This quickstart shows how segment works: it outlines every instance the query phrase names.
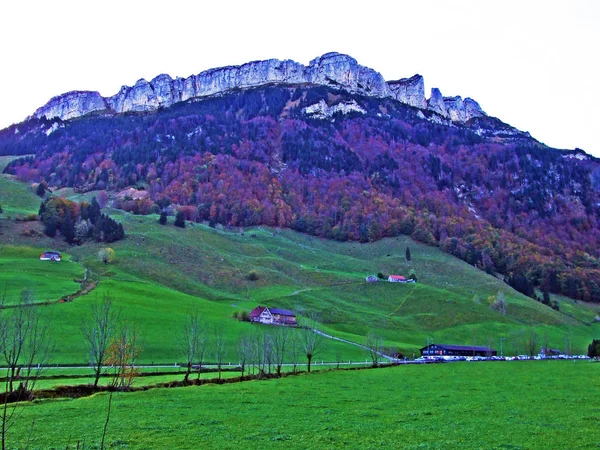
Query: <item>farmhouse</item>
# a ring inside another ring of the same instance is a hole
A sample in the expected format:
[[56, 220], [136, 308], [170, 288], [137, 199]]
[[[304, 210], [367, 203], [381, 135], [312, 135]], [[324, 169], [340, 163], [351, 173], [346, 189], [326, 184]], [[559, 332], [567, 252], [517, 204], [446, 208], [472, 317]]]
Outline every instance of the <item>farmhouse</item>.
[[400, 275], [389, 275], [388, 280], [390, 282], [395, 282], [406, 283], [407, 281], [405, 277]]
[[497, 356], [497, 351], [487, 347], [475, 346], [465, 346], [441, 344], [431, 344], [420, 349], [421, 356], [483, 356], [481, 357], [490, 356]]
[[292, 326], [297, 326], [296, 316], [291, 311], [283, 309], [263, 307], [264, 306], [258, 306], [252, 310], [249, 316], [251, 322], [256, 322], [266, 324]]
[[540, 351], [540, 355], [544, 358], [557, 358], [564, 354], [564, 353], [557, 349], [547, 348], [542, 347]]
[[57, 261], [57, 262], [61, 261], [61, 255], [59, 252], [53, 251], [46, 251], [40, 255], [39, 259], [43, 261]]

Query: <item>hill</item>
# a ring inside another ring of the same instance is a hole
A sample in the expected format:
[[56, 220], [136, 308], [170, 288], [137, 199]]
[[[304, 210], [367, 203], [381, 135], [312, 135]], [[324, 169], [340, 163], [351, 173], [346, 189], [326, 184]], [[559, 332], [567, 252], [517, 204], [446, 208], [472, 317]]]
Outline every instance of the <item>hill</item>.
[[70, 187], [81, 193], [97, 189], [112, 193], [114, 206], [140, 214], [163, 211], [170, 213], [183, 212], [188, 220], [238, 227], [263, 225], [287, 228], [328, 239], [370, 242], [408, 234], [418, 241], [435, 246], [491, 274], [501, 273], [519, 291], [534, 296], [534, 288], [587, 301], [600, 301], [600, 226], [600, 169], [597, 160], [580, 151], [562, 151], [546, 147], [529, 136], [485, 115], [454, 122], [429, 109], [420, 109], [391, 98], [370, 97], [331, 86], [264, 86], [230, 91], [152, 111], [119, 114], [98, 112], [70, 120], [35, 118], [0, 131], [0, 154], [34, 154], [11, 162], [4, 171], [23, 181], [46, 183], [53, 189]]
[[[176, 338], [186, 313], [194, 306], [199, 307], [205, 320], [226, 328], [230, 357], [235, 361], [235, 345], [240, 334], [253, 328], [232, 318], [234, 312], [249, 311], [258, 304], [291, 309], [305, 318], [315, 315], [326, 332], [361, 344], [370, 332], [383, 337], [386, 345], [411, 356], [430, 339], [441, 342], [498, 346], [502, 337], [506, 354], [523, 353], [527, 329], [536, 330], [539, 343], [582, 353], [599, 330], [594, 321], [598, 308], [558, 296], [551, 296], [559, 305], [559, 312], [517, 292], [498, 279], [436, 248], [419, 243], [406, 236], [387, 238], [372, 243], [342, 242], [313, 237], [289, 230], [265, 227], [236, 229], [188, 222], [185, 229], [159, 225], [156, 215], [142, 216], [112, 209], [111, 216], [123, 224], [126, 230], [126, 239], [111, 244], [117, 257], [113, 264], [104, 265], [97, 257], [97, 251], [106, 244], [90, 243], [80, 246], [69, 246], [58, 236], [52, 240], [41, 233], [23, 233], [41, 226], [37, 223], [2, 219], [0, 227], [5, 243], [0, 253], [0, 264], [8, 269], [1, 278], [14, 298], [22, 288], [30, 288], [38, 300], [55, 300], [44, 309], [52, 320], [61, 348], [57, 356], [60, 362], [85, 363], [86, 352], [80, 329], [81, 317], [88, 315], [90, 305], [106, 294], [111, 294], [127, 318], [140, 326], [145, 342], [142, 360], [167, 362], [178, 359]], [[79, 287], [68, 278], [80, 278], [85, 267], [90, 278], [99, 282], [95, 290], [68, 303], [56, 303], [62, 296], [74, 293]], [[379, 273], [408, 275], [412, 269], [418, 278], [417, 284], [366, 283], [365, 276]], [[333, 344], [321, 357], [333, 360], [340, 354], [346, 359], [364, 359], [365, 351], [351, 346]], [[37, 256], [49, 247], [66, 253], [65, 262], [56, 264], [38, 261]], [[41, 201], [30, 188], [10, 180], [8, 184], [34, 204]], [[487, 300], [501, 292], [506, 300], [506, 315], [491, 308]], [[411, 261], [405, 261], [406, 247], [411, 249]]]

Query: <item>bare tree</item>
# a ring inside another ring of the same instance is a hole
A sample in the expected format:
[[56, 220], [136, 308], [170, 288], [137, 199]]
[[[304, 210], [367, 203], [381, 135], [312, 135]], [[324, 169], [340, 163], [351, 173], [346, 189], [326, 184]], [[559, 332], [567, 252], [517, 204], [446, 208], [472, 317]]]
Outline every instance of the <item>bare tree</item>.
[[215, 351], [215, 355], [217, 363], [218, 371], [218, 379], [221, 380], [222, 372], [222, 367], [224, 359], [227, 353], [227, 348], [226, 346], [224, 333], [222, 327], [215, 327], [214, 332], [215, 341], [214, 339]]
[[564, 338], [565, 350], [565, 354], [569, 356], [571, 356], [573, 353], [573, 348], [571, 340], [569, 335], [567, 334], [565, 334]]
[[[2, 449], [6, 449], [6, 435], [18, 418], [18, 407], [7, 407], [10, 401], [16, 402], [31, 399], [31, 393], [40, 374], [52, 354], [53, 347], [50, 335], [50, 323], [42, 319], [30, 290], [22, 290], [19, 304], [9, 311], [4, 309], [5, 293], [0, 296], [0, 352], [7, 368], [7, 373], [3, 398], [4, 399], [2, 411], [1, 438]], [[15, 388], [17, 381], [19, 386]]]
[[288, 346], [290, 336], [289, 329], [283, 326], [281, 326], [274, 329], [271, 336], [273, 348], [273, 357], [276, 368], [276, 372], [278, 376], [281, 376], [281, 372], [285, 357]]
[[494, 340], [492, 336], [490, 335], [489, 334], [488, 339], [486, 354], [487, 355], [485, 356], [489, 358], [493, 356], [493, 352]]
[[122, 323], [117, 330], [108, 348], [106, 362], [113, 367], [113, 374], [112, 387], [122, 390], [127, 390], [133, 383], [135, 379], [139, 374], [139, 369], [135, 365], [137, 359], [141, 351], [141, 337], [136, 326], [124, 323]]
[[265, 364], [267, 368], [267, 373], [271, 375], [271, 368], [274, 362], [274, 348], [273, 337], [271, 332], [265, 331], [263, 334], [263, 375], [265, 372]]
[[253, 367], [255, 368], [258, 375], [261, 376], [264, 374], [264, 345], [265, 335], [264, 331], [259, 330], [255, 330], [251, 338], [252, 355]]
[[383, 342], [381, 337], [372, 332], [369, 332], [366, 339], [366, 346], [368, 350], [372, 363], [373, 367], [377, 367], [382, 359], [383, 346]]
[[252, 344], [250, 336], [246, 334], [241, 334], [238, 344], [238, 353], [239, 363], [241, 370], [241, 377], [243, 378], [244, 376], [246, 365], [251, 359], [252, 355]]
[[19, 389], [25, 393], [32, 390], [39, 374], [39, 370], [52, 354], [53, 346], [50, 337], [50, 324], [41, 318], [38, 308], [35, 304], [31, 290], [22, 290], [19, 304], [9, 312], [4, 310], [0, 318], [0, 347], [1, 353], [7, 367], [8, 392], [15, 392], [15, 382], [19, 380]]
[[289, 349], [290, 361], [292, 364], [293, 369], [293, 373], [296, 373], [301, 353], [301, 344], [299, 335], [298, 330], [293, 330], [290, 336]]
[[181, 353], [184, 357], [186, 362], [186, 372], [184, 378], [184, 382], [188, 382], [193, 363], [198, 361], [199, 365], [198, 370], [198, 374], [200, 374], [201, 367], [206, 349], [208, 337], [208, 327], [204, 324], [200, 318], [199, 310], [195, 308], [186, 316], [179, 342], [179, 348]]
[[519, 329], [521, 330], [515, 331], [512, 335], [514, 348], [514, 352], [515, 356], [520, 354], [519, 349], [520, 342], [523, 340], [525, 334], [523, 329]]
[[89, 345], [90, 351], [90, 365], [92, 365], [94, 372], [94, 387], [98, 386], [99, 379], [102, 374], [109, 344], [115, 333], [118, 322], [119, 313], [115, 308], [113, 304], [113, 299], [109, 293], [105, 293], [101, 302], [97, 302], [91, 306], [91, 314], [88, 320], [82, 318], [82, 323], [81, 327], [85, 338]]
[[532, 327], [525, 335], [524, 346], [528, 356], [531, 358], [535, 355], [537, 346], [537, 335], [534, 329]]
[[303, 332], [302, 348], [307, 360], [307, 369], [310, 373], [312, 360], [322, 349], [324, 345], [324, 338], [319, 329], [317, 323], [314, 319], [311, 319], [306, 322]]
[[505, 297], [503, 292], [499, 291], [495, 297], [493, 303], [491, 304], [491, 308], [497, 311], [503, 315], [507, 314], [506, 313], [506, 305], [507, 305]]

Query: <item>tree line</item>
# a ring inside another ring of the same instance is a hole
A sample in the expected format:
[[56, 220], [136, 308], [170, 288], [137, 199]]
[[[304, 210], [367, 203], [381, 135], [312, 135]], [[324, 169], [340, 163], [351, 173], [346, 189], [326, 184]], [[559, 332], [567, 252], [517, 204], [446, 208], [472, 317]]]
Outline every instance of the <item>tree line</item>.
[[99, 242], [113, 242], [124, 238], [125, 234], [122, 224], [102, 213], [96, 197], [93, 197], [90, 203], [83, 201], [79, 203], [60, 197], [49, 195], [41, 204], [39, 211], [39, 216], [44, 226], [44, 231], [47, 236], [54, 237], [59, 231], [67, 243], [81, 245], [86, 239], [92, 239]]

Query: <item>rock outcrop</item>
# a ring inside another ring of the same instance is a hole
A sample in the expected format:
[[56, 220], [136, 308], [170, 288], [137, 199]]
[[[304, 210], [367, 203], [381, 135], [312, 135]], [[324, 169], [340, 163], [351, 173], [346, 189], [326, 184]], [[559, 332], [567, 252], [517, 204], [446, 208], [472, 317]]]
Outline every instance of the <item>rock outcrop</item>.
[[303, 113], [314, 118], [320, 118], [322, 119], [329, 118], [338, 113], [344, 114], [357, 113], [364, 114], [367, 112], [353, 100], [351, 102], [339, 103], [330, 107], [323, 99], [320, 102], [309, 106], [303, 109]]
[[427, 102], [427, 109], [428, 109], [444, 117], [448, 117], [448, 114], [444, 100], [444, 98], [441, 93], [441, 91], [437, 88], [432, 88], [430, 97]]
[[389, 81], [388, 85], [395, 99], [403, 103], [422, 109], [427, 109], [427, 104], [424, 92], [424, 81], [421, 75], [417, 74], [410, 78], [405, 78], [394, 81]]
[[66, 120], [82, 116], [93, 112], [107, 109], [107, 105], [104, 98], [98, 92], [92, 91], [72, 91], [52, 98], [48, 103], [37, 110], [34, 114], [35, 117], [40, 118], [44, 117], [50, 119], [57, 117], [63, 120]]
[[355, 59], [343, 54], [335, 53], [328, 53], [312, 60], [306, 70], [306, 81], [313, 84], [330, 86], [344, 89], [354, 93], [378, 97], [391, 97], [392, 95], [388, 85], [380, 74], [372, 69], [359, 65]]
[[58, 118], [66, 120], [103, 110], [113, 113], [151, 111], [163, 107], [168, 107], [178, 102], [222, 93], [234, 89], [255, 87], [272, 83], [294, 85], [299, 84], [324, 85], [363, 95], [384, 98], [391, 98], [420, 109], [428, 109], [453, 122], [462, 122], [485, 114], [474, 100], [457, 97], [443, 97], [440, 91], [434, 88], [429, 100], [425, 100], [423, 76], [418, 75], [408, 78], [388, 82], [375, 70], [362, 66], [352, 57], [337, 53], [328, 53], [312, 60], [308, 66], [289, 60], [274, 59], [250, 62], [240, 66], [230, 66], [208, 70], [189, 77], [172, 79], [168, 74], [159, 75], [149, 82], [143, 79], [138, 80], [134, 86], [124, 86], [113, 96], [104, 99], [98, 92], [71, 92], [55, 97], [34, 113], [35, 117]]
[[428, 109], [453, 122], [464, 123], [472, 118], [486, 116], [487, 115], [476, 101], [470, 98], [463, 99], [459, 96], [451, 97], [443, 97], [440, 90], [436, 88], [432, 88], [430, 97], [427, 102], [427, 109]]

